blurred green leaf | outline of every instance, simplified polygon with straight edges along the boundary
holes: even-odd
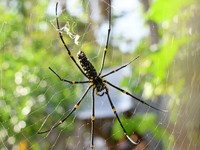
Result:
[[[151,5],[150,9],[147,15],[147,18],[156,21],[158,23],[160,23],[166,20],[171,20],[176,14],[182,10],[180,9],[184,9],[184,7],[189,5],[190,4],[194,2],[194,0],[155,0]]]

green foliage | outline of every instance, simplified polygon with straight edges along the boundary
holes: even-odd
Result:
[[[57,36],[57,32],[50,22],[46,22],[47,18],[45,14],[47,3],[37,3],[38,5],[28,1],[22,4],[20,0],[19,3],[15,3],[21,7],[4,7],[0,6],[2,12],[0,20],[0,28],[1,32],[0,41],[1,57],[0,61],[1,67],[1,78],[0,101],[0,120],[1,124],[0,128],[1,140],[5,145],[3,146],[16,145],[22,141],[30,140],[32,144],[32,147],[37,147],[38,142],[35,142],[35,146],[33,144],[36,139],[43,137],[36,134],[46,118],[47,120],[42,127],[43,130],[48,128],[56,122],[54,121],[59,119],[65,111],[70,109],[72,104],[76,98],[76,91],[74,86],[67,85],[59,81],[59,79],[47,68],[50,66],[60,73],[60,75],[64,77],[67,75],[77,77],[81,75],[75,71],[70,73],[70,67],[67,67],[66,62],[66,52],[61,50],[64,48],[58,40],[54,41]],[[67,125],[66,130],[71,131],[73,130],[73,126]],[[46,140],[43,144],[46,145],[46,149],[50,143]],[[47,116],[52,113],[53,114],[47,119]],[[61,73],[62,69],[66,72]],[[71,122],[71,118],[67,121]],[[56,59],[56,62],[51,60]]]
[[[184,86],[185,82],[183,76],[179,76],[178,80],[172,80],[173,76],[180,74],[181,69],[173,69],[177,55],[181,48],[193,41],[198,37],[188,35],[188,29],[186,26],[189,19],[193,14],[192,10],[192,3],[195,1],[176,1],[170,0],[166,1],[162,0],[156,0],[151,4],[148,12],[146,16],[146,20],[152,20],[158,25],[159,37],[159,43],[151,46],[150,45],[147,38],[144,38],[138,46],[136,52],[141,56],[140,59],[142,59],[135,70],[131,80],[128,76],[123,80],[122,85],[128,87],[129,91],[133,91],[133,93],[142,93],[144,99],[154,99],[159,96],[165,94],[170,96],[170,99],[168,107],[169,111],[172,107],[174,109],[169,114],[171,122],[176,122],[177,120],[180,105],[179,104],[185,100],[179,98],[178,96],[181,92]],[[143,115],[135,115],[130,121],[129,119],[121,118],[126,127],[125,127],[130,136],[134,132],[140,135],[146,132],[151,132],[154,137],[162,141],[166,149],[170,149],[173,143],[175,138],[172,134],[170,135],[167,130],[161,127],[158,127],[157,121],[155,115],[149,114]],[[113,134],[116,140],[121,139],[124,135],[119,125],[116,120],[114,125]],[[139,85],[137,80],[139,77]],[[180,55],[183,57],[184,54]]]
[[[185,28],[184,23],[188,19],[191,14],[191,11],[186,11],[189,6],[193,1],[175,1],[169,0],[167,1],[157,0],[152,3],[146,16],[148,20],[152,20],[159,26],[158,31],[160,39],[159,38],[159,43],[150,46],[149,42],[146,38],[141,41],[136,50],[136,52],[142,57],[142,61],[137,67],[135,71],[137,75],[135,76],[140,76],[141,80],[139,89],[141,89],[140,93],[142,92],[145,99],[156,97],[164,93],[169,95],[173,95],[180,92],[181,87],[177,89],[172,90],[170,79],[171,67],[173,64],[178,52],[182,46],[190,42],[192,38],[185,35],[187,29]],[[148,89],[149,88],[145,89],[145,86],[151,88],[152,92],[146,95],[145,94]],[[181,80],[176,80],[177,83],[173,83],[175,89],[176,84],[180,85]],[[177,72],[178,74],[178,69]]]
[[[1,33],[0,38],[0,72],[1,70],[0,81],[1,85],[0,90],[0,132],[1,140],[7,146],[14,146],[23,141],[31,141],[31,149],[48,149],[53,145],[51,139],[36,134],[42,125],[43,130],[52,126],[67,110],[71,109],[72,104],[80,97],[79,91],[81,91],[80,86],[77,87],[60,82],[59,79],[47,68],[50,66],[62,77],[73,80],[80,80],[83,78],[78,69],[72,69],[76,67],[70,60],[62,44],[59,39],[55,25],[55,17],[47,16],[46,13],[48,1],[29,1],[19,0],[13,5],[12,1],[0,2],[0,9],[1,13],[0,20],[0,29]],[[134,78],[130,84],[130,78],[126,78],[121,85],[128,86],[131,92],[141,93],[145,89],[143,85],[151,85],[153,92],[147,98],[155,97],[166,93],[171,95],[180,90],[184,82],[181,79],[172,86],[165,81],[168,80],[167,73],[180,47],[185,43],[190,42],[189,38],[183,34],[181,30],[178,34],[173,32],[179,28],[179,24],[174,24],[175,17],[185,19],[191,14],[182,14],[182,10],[187,5],[192,3],[192,1],[171,1],[157,0],[151,5],[149,13],[146,18],[153,20],[161,27],[167,25],[167,27],[159,29],[161,41],[158,45],[156,49],[150,50],[148,40],[144,38],[141,42],[136,51],[141,57],[142,63],[137,63],[137,67],[132,76]],[[66,33],[64,38],[75,56],[79,49],[83,49],[94,64],[99,70],[101,59],[97,59],[103,55],[98,53],[99,47],[96,43],[92,30],[87,31],[88,26],[86,22],[89,18],[89,14],[88,1],[83,1],[84,9],[83,20],[65,13],[59,17],[62,26],[69,22],[70,26],[70,31],[81,36],[80,45],[75,45],[73,41]],[[152,114],[137,115],[130,119],[121,118],[129,134],[135,132],[142,134],[148,131],[152,133],[157,139],[162,139],[162,141],[168,141],[169,146],[164,142],[166,149],[170,147],[174,136],[170,136],[167,131],[157,125],[156,116]],[[105,65],[106,67],[118,65],[122,58],[126,59],[132,57],[130,54],[122,54],[117,50],[110,49],[108,53],[108,58]],[[61,126],[57,131],[64,128],[66,136],[72,134],[73,128],[72,118],[71,118]],[[115,139],[120,139],[123,134],[118,123],[114,123],[113,131]],[[140,78],[140,85],[135,79]],[[172,120],[177,120],[173,115]],[[0,145],[0,148],[5,148],[4,146]],[[45,124],[42,124],[46,118]],[[173,101],[172,105],[177,101]]]
[[[194,0],[175,0],[177,1],[171,0],[155,0],[151,5],[148,15],[147,14],[148,19],[150,19],[156,21],[158,23],[162,23],[164,21],[168,20],[172,20],[174,16],[176,16],[184,7],[189,5],[190,4],[194,2]]]
[[[131,118],[131,119],[129,118],[127,119],[123,117],[120,117],[120,119],[126,130],[129,136],[130,135],[134,133],[141,135],[143,135],[146,133],[150,133],[156,139],[160,141],[161,140],[164,145],[165,149],[169,150],[173,147],[172,146],[174,140],[173,136],[170,135],[167,130],[163,128],[159,126],[158,127],[157,119],[156,115],[152,113],[149,113],[144,115],[142,114],[138,114]],[[122,130],[120,125],[116,119],[112,130],[112,131],[115,139],[118,140],[123,138],[124,134],[123,130]]]

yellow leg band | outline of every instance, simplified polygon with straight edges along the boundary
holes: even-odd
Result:
[[[95,120],[95,117],[93,116],[92,115],[91,120]]]
[[[73,107],[77,109],[79,106],[77,104]]]

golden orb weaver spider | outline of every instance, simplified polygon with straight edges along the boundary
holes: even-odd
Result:
[[[79,51],[77,55],[77,56],[80,63],[80,66],[72,55],[68,47],[63,38],[58,18],[58,12],[57,14],[58,6],[58,2],[56,3],[56,7],[55,11],[56,15],[56,22],[59,35],[60,39],[68,53],[69,56],[81,72],[88,80],[86,81],[72,81],[65,79],[61,78],[53,69],[49,67],[49,68],[60,80],[61,81],[66,82],[70,84],[90,84],[82,96],[79,100],[74,106],[73,108],[66,117],[58,122],[53,126],[49,129],[44,131],[39,131],[38,134],[48,133],[50,132],[61,124],[67,119],[71,116],[72,113],[76,111],[84,98],[90,89],[93,88],[92,93],[92,108],[91,125],[92,123],[91,130],[91,146],[90,144],[91,149],[94,149],[94,136],[95,110],[94,106],[95,102],[95,98],[94,94],[96,93],[96,95],[101,96],[106,95],[110,104],[111,108],[117,119],[124,133],[124,134],[131,143],[135,144],[135,145],[139,143],[139,139],[138,141],[134,141],[130,138],[125,129],[120,119],[114,106],[110,96],[108,87],[106,86],[107,84],[119,91],[123,93],[148,106],[149,107],[162,112],[167,112],[166,110],[162,110],[152,106],[139,98],[122,89],[118,87],[103,78],[114,73],[126,67],[127,66],[139,57],[140,56],[138,56],[126,64],[121,66],[118,68],[107,73],[103,75],[102,76],[102,71],[103,69],[108,47],[110,34],[111,30],[111,0],[109,0],[109,5],[108,3],[109,11],[108,16],[109,22],[107,34],[106,44],[104,50],[101,66],[99,73],[98,74],[94,67],[87,58],[84,52],[83,51]]]

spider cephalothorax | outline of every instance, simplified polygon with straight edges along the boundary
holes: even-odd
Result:
[[[108,14],[109,24],[107,34],[106,44],[104,50],[100,71],[99,70],[98,74],[94,67],[88,59],[83,51],[79,51],[77,55],[78,59],[79,59],[80,65],[77,62],[71,53],[71,52],[68,47],[63,38],[59,22],[57,13],[58,3],[56,3],[56,20],[59,36],[64,46],[67,51],[69,56],[74,63],[80,71],[88,80],[86,81],[72,81],[65,79],[61,78],[54,70],[49,67],[50,70],[62,81],[66,82],[70,84],[90,84],[84,93],[69,113],[69,114],[59,121],[49,129],[44,131],[40,131],[37,133],[41,134],[50,132],[61,124],[67,119],[71,116],[72,113],[76,111],[84,98],[87,94],[90,89],[93,88],[92,93],[92,107],[91,124],[92,122],[91,131],[91,149],[94,149],[94,136],[95,108],[95,98],[94,93],[95,91],[97,95],[101,96],[105,94],[106,95],[112,109],[124,133],[128,140],[134,144],[138,144],[140,142],[138,141],[133,141],[128,135],[119,117],[111,99],[107,85],[107,84],[117,90],[124,93],[125,94],[144,104],[149,107],[159,111],[166,112],[165,110],[162,110],[152,106],[139,98],[128,92],[115,85],[104,79],[104,77],[105,77],[114,73],[124,68],[139,57],[139,56],[135,58],[128,63],[124,65],[123,65],[115,70],[113,70],[106,74],[102,75],[102,71],[104,67],[104,64],[108,47],[111,28],[111,0],[109,0],[108,6],[109,10],[108,8],[109,16]]]

